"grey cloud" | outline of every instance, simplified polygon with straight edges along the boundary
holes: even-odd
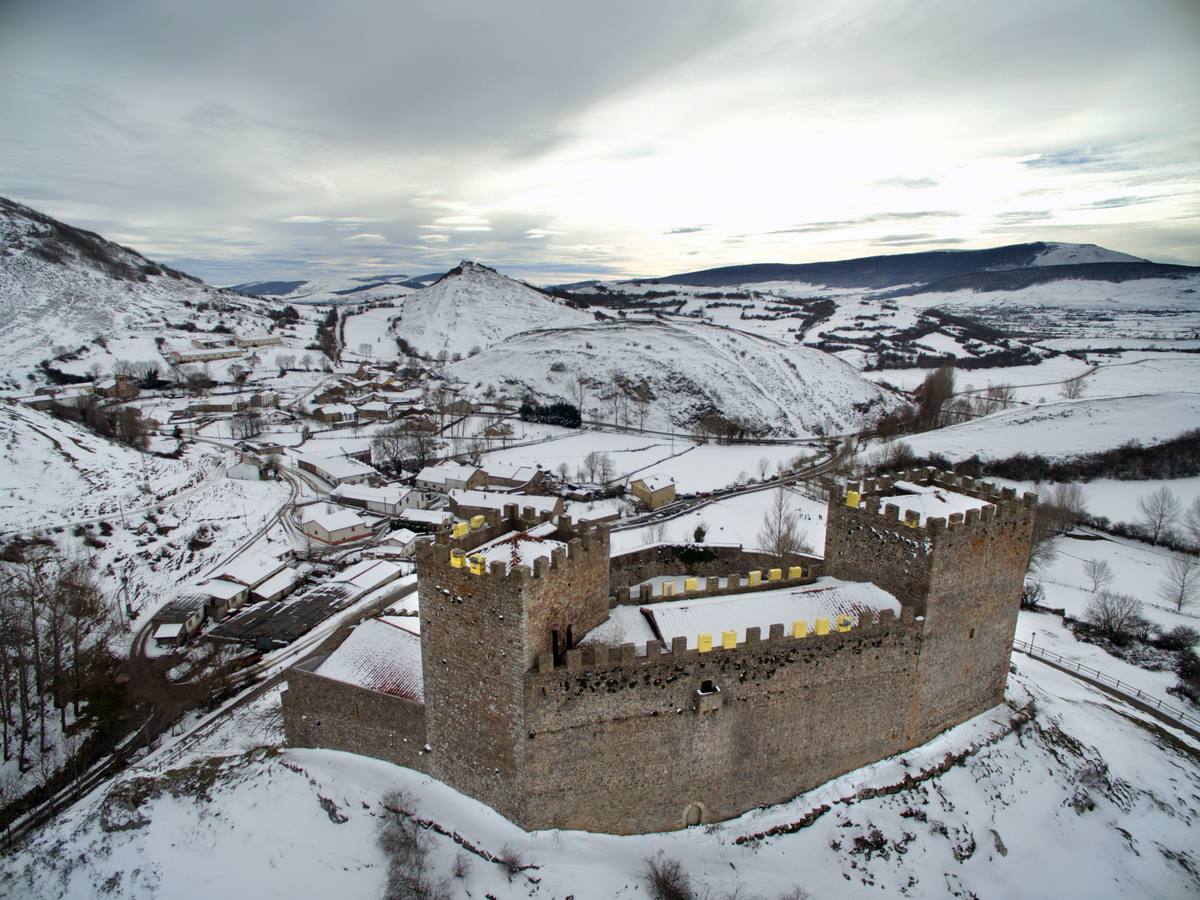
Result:
[[[887,212],[850,219],[808,223],[784,229],[779,229],[763,233],[768,235],[783,234],[801,234],[828,231],[893,221],[905,221],[927,219],[941,219],[955,216],[959,213],[948,211],[932,211]]]
[[[671,235],[695,233],[705,231],[710,225],[696,225],[690,226],[674,227],[662,233],[665,235]]]

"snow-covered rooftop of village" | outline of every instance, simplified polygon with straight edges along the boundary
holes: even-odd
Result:
[[[495,478],[523,482],[527,482],[534,478],[538,470],[533,466],[499,460],[493,460],[486,463],[485,471],[490,478]]]
[[[655,492],[674,484],[674,478],[664,474],[654,474],[641,476],[633,480],[633,484],[640,481],[650,492]]]
[[[302,577],[300,571],[286,567],[258,585],[255,589],[255,593],[265,597],[269,597],[294,585]]]
[[[279,571],[285,565],[282,561],[260,552],[251,551],[242,554],[222,567],[217,574],[221,578],[251,587],[256,586]]]
[[[804,620],[811,631],[818,617],[833,620],[839,615],[851,615],[856,623],[859,614],[891,610],[898,618],[901,606],[893,595],[871,583],[843,581],[823,576],[811,584],[761,592],[666,602],[641,607],[619,606],[610,612],[610,620],[590,632],[582,643],[643,642],[659,638],[668,644],[676,637],[686,637],[690,649],[696,649],[698,636],[707,632],[718,643],[724,631],[736,631],[738,643],[744,641],[747,628],[758,627],[763,638],[767,638],[771,624],[784,624],[789,633],[794,621]]]
[[[219,578],[209,580],[199,585],[198,590],[208,596],[222,600],[232,600],[247,590],[245,585]]]
[[[466,482],[478,469],[471,465],[449,462],[444,462],[435,466],[428,466],[421,470],[417,476],[417,480],[433,483],[444,483],[451,479]]]
[[[327,532],[332,532],[353,527],[366,525],[365,521],[349,509],[339,509],[333,510],[319,509],[306,513],[303,519],[304,523],[315,523]]]
[[[381,560],[363,560],[347,568],[333,578],[333,582],[349,583],[362,592],[370,591],[399,577],[403,570],[393,563]]]
[[[331,497],[342,498],[367,502],[376,502],[392,504],[401,503],[410,490],[398,485],[387,485],[380,487],[358,484],[342,484],[331,492]]]
[[[363,475],[372,475],[379,474],[373,468],[352,458],[335,456],[325,457],[308,454],[300,455],[300,461],[306,462],[334,478],[345,478]]]
[[[413,508],[403,509],[395,518],[399,521],[432,525],[441,525],[453,519],[453,514],[447,510],[429,510]]]
[[[906,481],[896,481],[893,486],[900,492],[880,496],[880,508],[881,512],[888,503],[898,505],[902,519],[910,511],[919,514],[922,524],[930,517],[947,517],[951,514],[981,508],[992,504],[976,498],[944,488],[923,485]]]
[[[514,505],[521,509],[532,507],[536,513],[547,512],[554,512],[561,501],[557,496],[537,496],[499,492],[455,489],[450,494],[451,501],[461,506],[492,509],[502,512],[505,506]]]
[[[351,684],[418,702],[424,701],[420,640],[419,636],[395,623],[394,616],[386,620],[368,619],[354,629],[344,642],[316,669],[316,674]]]

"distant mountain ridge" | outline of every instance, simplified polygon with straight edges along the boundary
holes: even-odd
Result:
[[[1191,267],[1163,265],[1093,245],[1038,242],[978,250],[945,250],[867,257],[829,262],[790,264],[767,263],[720,267],[650,279],[638,279],[627,282],[707,286],[715,287],[778,281],[792,281],[837,288],[875,288],[929,285],[952,278],[960,278],[987,273],[1046,269],[1042,281],[1068,277],[1100,277],[1106,280],[1125,280],[1173,275],[1197,270]],[[1092,269],[1088,267],[1123,264],[1123,269]]]

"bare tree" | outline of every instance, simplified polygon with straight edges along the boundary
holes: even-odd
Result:
[[[1139,522],[1149,532],[1152,545],[1156,545],[1172,528],[1180,515],[1181,505],[1178,500],[1165,485],[1164,486],[1149,494],[1138,499],[1138,507],[1140,515]]]
[[[764,514],[758,540],[760,548],[777,557],[781,558],[802,553],[811,553],[812,549],[808,542],[806,532],[801,528],[799,516],[789,501],[785,490],[781,487],[774,491],[771,505]]]
[[[401,422],[381,429],[374,437],[371,444],[372,456],[379,464],[397,471],[409,462],[417,468],[423,468],[437,453],[439,445],[435,436],[429,432],[407,428]]]
[[[1066,399],[1079,399],[1083,394],[1085,386],[1085,375],[1081,374],[1063,382],[1061,393],[1062,397]]]
[[[1111,583],[1114,576],[1110,565],[1105,560],[1086,560],[1083,565],[1084,576],[1091,582],[1091,593],[1097,594],[1105,590]]]
[[[954,394],[955,372],[953,365],[944,365],[927,374],[917,393],[918,407],[914,422],[915,427],[919,430],[929,430],[940,426],[944,407]]]
[[[1090,600],[1084,611],[1084,619],[1109,638],[1119,642],[1124,642],[1143,625],[1141,602],[1128,595],[1107,591],[1102,591]]]
[[[1195,601],[1200,585],[1200,560],[1189,554],[1183,554],[1172,559],[1168,567],[1167,577],[1159,586],[1158,594],[1164,600],[1174,605],[1180,613],[1185,606],[1189,606]]]
[[[1183,526],[1189,543],[1195,549],[1200,549],[1200,494],[1194,498],[1184,514]]]

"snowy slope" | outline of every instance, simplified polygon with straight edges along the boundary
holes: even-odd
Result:
[[[740,420],[775,437],[838,433],[857,428],[897,406],[891,396],[859,376],[848,364],[815,349],[787,345],[731,329],[690,322],[627,319],[619,322],[546,330],[517,335],[476,356],[449,366],[451,376],[472,385],[490,385],[516,399],[529,395],[545,400],[576,400],[567,382],[576,377],[586,383],[585,418],[641,426],[640,413],[633,401],[617,401],[616,416],[610,399],[617,384],[628,394],[649,398],[645,427],[686,429],[708,414]]]
[[[1163,393],[1064,401],[1031,407],[1011,409],[950,427],[903,438],[904,442],[919,456],[936,453],[955,461],[977,455],[983,458],[1005,458],[1020,452],[1041,454],[1048,457],[1066,457],[1115,448],[1131,440],[1151,445],[1171,439],[1188,430],[1200,428],[1200,393]]]
[[[194,325],[197,330],[209,330],[221,321],[238,333],[262,333],[273,324],[264,314],[273,304],[215,289],[92,233],[77,229],[0,197],[0,343],[4,348],[0,369],[0,386],[16,388],[26,385],[26,375],[41,361],[85,345],[100,352],[102,369],[110,370],[113,358],[137,361],[154,359],[164,370],[167,366],[154,341],[157,336],[183,341],[195,335],[168,327],[173,323]],[[107,352],[96,342],[99,337],[109,346]]]
[[[154,494],[165,494],[202,483],[212,475],[221,455],[209,449],[188,460],[170,460],[142,453],[107,440],[75,424],[20,405],[0,402],[0,534],[17,530],[44,529],[107,514],[138,509],[155,502]],[[152,494],[145,493],[141,486],[148,483]]]
[[[244,283],[232,286],[230,290],[283,303],[328,304],[345,304],[400,297],[413,292],[416,288],[410,281],[410,276],[402,273],[393,273],[373,276],[312,278],[307,280],[286,280]]]
[[[405,301],[397,330],[398,334],[419,352],[434,355],[441,353],[466,355],[476,348],[486,348],[514,334],[538,328],[560,328],[591,323],[594,318],[528,286],[475,263],[466,260],[436,283],[409,296]]]
[[[1200,773],[1194,741],[1161,728],[1142,714],[1062,673],[1017,654],[1006,706],[998,707],[905,754],[859,769],[784,804],[754,811],[726,823],[672,833],[619,837],[565,831],[523,832],[484,806],[416,772],[369,759],[332,751],[250,749],[280,740],[270,724],[277,693],[232,716],[200,750],[162,770],[158,754],[110,788],[96,791],[0,864],[0,894],[35,898],[158,898],[369,897],[382,896],[387,864],[373,837],[386,791],[410,790],[417,815],[432,822],[428,861],[432,875],[447,879],[448,897],[520,897],[639,900],[650,896],[642,877],[646,858],[659,853],[682,864],[699,896],[780,898],[798,886],[815,898],[876,897],[944,898],[1194,897],[1200,887],[1195,832],[1200,814]],[[497,855],[510,846],[531,867],[513,876],[480,854]],[[451,875],[458,854],[467,861],[461,878]]]
[[[1040,252],[1030,264],[1032,266],[1051,266],[1077,264],[1115,262],[1146,262],[1141,258],[1107,249],[1094,244],[1083,244],[1047,242],[1044,251]]]

